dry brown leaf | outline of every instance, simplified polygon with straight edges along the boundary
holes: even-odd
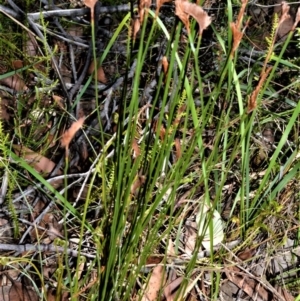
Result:
[[[243,34],[239,29],[236,23],[231,22],[230,25],[233,35],[233,45],[231,51],[231,56],[233,57],[235,52],[237,49],[240,43],[243,36]]]
[[[144,301],[151,301],[158,300],[159,298],[159,294],[166,281],[166,277],[164,267],[163,265],[159,265],[155,267],[154,268],[151,275],[146,287],[144,289],[144,294],[141,300]]]
[[[107,83],[107,79],[103,68],[101,67],[103,66],[99,66],[97,69],[97,81],[104,83]],[[95,66],[95,62],[93,60],[90,65],[88,70],[88,74],[90,74],[94,73]]]
[[[137,195],[138,191],[139,188],[145,183],[146,179],[146,177],[142,175],[137,175],[131,186],[131,194],[133,195]]]
[[[0,80],[0,83],[5,85],[19,92],[23,91],[27,91],[28,89],[28,88],[23,80],[19,75],[20,74],[14,74],[14,75]]]
[[[10,301],[10,297],[9,295],[11,287],[11,286],[1,283],[0,290],[1,301]]]
[[[156,0],[156,15],[158,15],[160,9],[163,4],[167,2],[171,2],[173,0]]]
[[[183,23],[187,30],[188,34],[190,34],[189,16],[184,10],[184,2],[186,1],[180,0],[175,0],[175,13],[180,19]]]
[[[202,35],[204,29],[205,30],[211,23],[211,19],[205,11],[201,7],[194,3],[191,3],[186,0],[175,0],[175,4],[176,8],[175,13],[181,20],[184,24],[188,32],[190,35],[190,31],[189,16],[191,16],[196,20],[199,25],[199,34]]]
[[[174,245],[172,239],[169,238],[168,242],[167,251],[167,256],[176,256],[176,251],[175,253]]]
[[[91,9],[93,9],[98,0],[84,0],[84,4]]]
[[[14,60],[12,63],[12,67],[15,69],[19,69],[24,67],[23,61],[21,60]]]
[[[162,61],[162,65],[165,78],[166,77],[168,72],[168,67],[169,65],[168,60],[166,56],[163,56]]]
[[[24,158],[28,163],[31,166],[37,171],[45,176],[49,174],[53,170],[56,165],[54,162],[44,156],[29,149],[30,148],[23,147],[19,145],[13,145],[13,148],[18,156]]]
[[[140,23],[143,23],[144,17],[148,12],[149,7],[150,9],[151,4],[151,0],[140,0],[139,3],[138,8],[139,6],[139,11]],[[145,12],[146,10],[146,14]]]
[[[281,39],[285,37],[292,29],[294,25],[294,23],[293,18],[289,15],[289,11],[290,7],[287,3],[283,1],[282,4],[282,14],[279,20],[279,21],[276,33],[278,37],[279,38]]]
[[[162,125],[161,124],[160,133],[159,134],[162,141],[164,140],[166,134],[166,130],[164,126]]]
[[[196,228],[197,230],[197,226],[196,222],[190,222],[189,224],[185,224],[184,226],[185,230],[184,243],[185,241],[185,253],[191,256],[194,251],[196,245],[197,233]]]
[[[277,291],[274,287],[267,283],[265,285],[260,277],[256,277],[250,274],[248,275],[241,271],[241,269],[236,266],[232,266],[234,267],[229,267],[225,268],[225,273],[228,279],[232,282],[237,286],[250,297],[256,300],[267,301],[269,300],[288,301],[282,293]]]
[[[282,4],[282,14],[279,21],[279,27],[283,21],[284,22],[287,18],[289,18],[290,17],[289,12],[290,7],[287,2],[283,1]]]
[[[64,99],[60,96],[56,95],[52,95],[52,98],[57,105],[57,106],[63,110],[65,110],[66,109],[65,104],[65,103]]]
[[[47,301],[56,301],[56,293],[54,289],[53,288],[49,288],[51,289],[48,289],[47,294]]]
[[[262,87],[268,75],[272,69],[272,67],[269,67],[266,71],[262,73],[258,84],[254,91],[252,93],[249,99],[248,104],[247,113],[249,113],[253,111],[257,106],[257,98]]]
[[[80,152],[80,156],[84,162],[89,156],[88,149],[86,141],[83,141],[81,144]]]
[[[133,139],[132,144],[132,148],[134,152],[133,157],[136,158],[139,156],[140,156],[141,152],[140,147],[138,144],[137,140],[135,139]]]
[[[294,31],[298,24],[300,20],[300,7],[299,5],[297,12],[294,24],[292,30]]]
[[[188,14],[194,18],[197,22],[199,25],[199,34],[202,35],[204,29],[205,30],[211,23],[211,19],[205,11],[201,7],[194,3],[191,3],[187,1],[183,1],[183,4],[184,12]]]
[[[166,301],[174,301],[177,294],[177,289],[180,285],[184,279],[184,277],[180,276],[173,280],[168,284],[165,286],[164,291],[164,295],[166,299]]]
[[[277,290],[280,295],[282,295],[285,301],[294,301],[295,299],[286,289],[280,286],[276,285],[275,284],[275,289]]]
[[[242,0],[242,5],[239,12],[236,22],[231,22],[230,25],[233,35],[233,45],[231,51],[231,56],[232,58],[239,45],[243,36],[243,32],[239,29],[241,28],[244,14],[248,0]]]
[[[140,22],[139,18],[135,18],[133,21],[133,38],[134,42],[136,40],[136,36],[138,32],[139,31],[141,26],[141,22]]]
[[[241,3],[242,1],[242,5],[240,9],[236,23],[237,28],[241,28],[242,24],[242,22],[244,15],[245,11],[248,1],[249,0],[242,0]]]
[[[181,149],[180,139],[178,138],[176,138],[175,141],[175,147],[176,153],[175,151],[176,161],[179,160],[182,154]]]
[[[237,256],[240,260],[245,261],[251,258],[255,255],[256,251],[255,249],[248,249],[244,250],[238,253]]]
[[[103,83],[107,83],[107,80],[103,67],[101,66],[100,65],[97,71],[97,79],[98,81]]]
[[[146,265],[154,265],[154,264],[156,265],[160,263],[162,259],[162,256],[158,255],[153,255],[149,256],[146,260]]]
[[[294,24],[293,18],[290,16],[284,20],[277,29],[277,37],[281,40],[287,37],[288,34],[293,30]]]
[[[82,117],[77,120],[78,121],[73,122],[70,128],[63,133],[61,140],[61,146],[66,148],[68,149],[70,143],[76,133],[82,126],[84,122],[85,118],[83,117]]]
[[[28,33],[28,37],[26,42],[23,47],[23,52],[29,57],[33,57],[37,56],[39,47],[37,42],[34,36],[29,32]]]
[[[255,299],[258,300],[265,301],[269,300],[268,295],[268,291],[263,287],[257,284],[259,283],[253,279],[248,278],[250,277],[244,277],[240,275],[235,274],[236,272],[231,271],[227,271],[225,272],[229,280],[235,284],[237,286],[250,297]]]
[[[48,224],[48,228],[47,233],[49,237],[50,240],[53,241],[54,241],[55,238],[60,237],[58,238],[63,238],[61,231],[59,230],[58,223],[53,221],[49,223]],[[52,216],[53,218],[53,215]]]
[[[187,286],[184,287],[184,290],[181,290],[178,297],[178,294],[174,294],[172,295],[177,296],[177,300],[186,300],[187,297],[190,292],[194,289],[196,284],[200,278],[201,277],[201,273],[196,272],[188,279],[188,283]]]
[[[10,101],[6,98],[1,97],[1,94],[0,96],[0,119],[2,120],[9,121],[9,120],[11,116],[9,113],[8,109]]]
[[[12,301],[38,301],[38,297],[35,291],[33,291],[30,287],[23,285],[19,282],[13,282],[9,294],[9,300]]]

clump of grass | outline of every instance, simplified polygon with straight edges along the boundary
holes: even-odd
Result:
[[[276,73],[281,67],[299,69],[296,65],[282,57],[292,37],[292,31],[281,46],[281,51],[275,56],[276,34],[284,15],[274,19],[272,31],[266,42],[268,46],[255,66],[239,60],[239,51],[247,46],[243,34],[247,22],[244,18],[247,1],[243,1],[236,12],[228,3],[226,20],[222,20],[222,27],[212,22],[213,37],[218,45],[218,62],[210,61],[218,66],[210,72],[202,69],[201,55],[210,60],[215,58],[215,54],[203,51],[203,23],[185,19],[178,10],[181,2],[176,0],[177,20],[174,16],[172,27],[167,25],[163,15],[149,9],[144,10],[142,23],[129,13],[120,22],[100,59],[96,52],[95,31],[92,15],[93,59],[96,66],[102,66],[118,37],[126,31],[126,71],[118,90],[107,86],[108,92],[95,90],[97,128],[92,130],[86,120],[84,130],[86,141],[85,149],[92,159],[87,171],[72,173],[72,155],[77,153],[71,145],[64,167],[63,181],[58,184],[42,177],[29,163],[15,154],[9,145],[9,140],[0,122],[0,149],[3,154],[3,171],[14,169],[9,187],[9,210],[17,224],[20,213],[14,209],[13,191],[19,190],[33,217],[32,203],[26,195],[30,189],[23,184],[23,178],[30,179],[34,188],[58,217],[63,233],[50,244],[65,250],[56,258],[55,273],[51,279],[58,299],[67,293],[71,300],[143,300],[151,289],[147,285],[153,276],[153,260],[163,267],[161,285],[158,290],[163,294],[175,278],[179,283],[174,292],[181,300],[201,291],[207,299],[218,300],[225,277],[235,282],[226,264],[241,266],[235,257],[249,249],[249,256],[244,260],[250,262],[259,245],[268,257],[267,241],[276,250],[286,237],[299,236],[291,221],[298,218],[298,213],[285,210],[284,206],[290,197],[285,187],[297,188],[299,165],[299,140],[297,135],[300,105],[284,99],[284,108],[276,103],[281,92],[276,85]],[[33,122],[28,134],[21,130],[23,106],[19,103],[15,118],[16,135],[23,144],[47,152],[49,148],[48,139],[40,138],[37,146],[34,134],[41,132],[39,119]],[[33,282],[40,282],[43,289],[41,298],[46,298],[43,253],[38,251],[27,275],[31,277],[32,269],[37,270]],[[69,109],[71,115],[92,82],[97,87],[97,68],[95,73],[89,77]],[[112,98],[117,99],[112,114],[100,115]],[[40,108],[44,95],[36,92],[37,100],[29,115]],[[292,234],[282,233],[276,226],[282,219]],[[37,244],[42,246],[43,239],[40,235],[38,225],[34,224]],[[52,54],[44,40],[46,56],[48,63]],[[57,132],[62,133],[63,121],[56,122]],[[158,44],[160,46],[156,60],[152,56]],[[229,245],[235,239],[238,245],[230,250]],[[70,256],[72,248],[76,248],[76,256]],[[104,118],[109,119],[110,127],[105,125]],[[20,230],[15,233],[15,238],[23,234]],[[75,198],[71,197],[71,191],[77,191]],[[291,82],[289,89],[299,84]],[[48,25],[43,21],[44,32]],[[163,298],[156,292],[156,299]],[[48,112],[55,110],[53,105]]]

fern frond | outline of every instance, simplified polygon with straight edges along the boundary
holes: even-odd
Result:
[[[187,94],[185,89],[184,89],[176,107],[175,117],[169,131],[169,134],[172,134],[174,130],[176,130],[180,122],[181,118],[185,116],[186,114],[184,108],[184,104],[185,106]]]
[[[44,50],[46,53],[47,60],[46,62],[45,73],[46,77],[49,77],[50,72],[51,68],[50,60],[52,55],[52,53],[49,53],[47,45],[47,31],[46,29],[48,25],[48,22],[45,22],[43,15],[41,13],[41,19],[40,17],[42,28],[43,26],[43,33],[44,37],[43,41],[44,45]]]
[[[7,143],[8,141],[8,134],[5,134],[3,126],[3,123],[1,119],[0,120],[0,148],[1,156],[5,159],[9,158],[8,157]],[[0,96],[0,116],[2,116],[2,100]]]
[[[109,175],[107,181],[107,192],[109,193],[111,190],[113,186],[115,175],[115,166],[116,165],[112,164],[110,169],[109,171]]]
[[[11,172],[10,171],[10,176],[8,176],[8,188],[7,192],[6,197],[8,208],[10,214],[11,222],[13,226],[14,236],[14,238],[18,238],[20,233],[19,227],[18,216],[13,201],[13,191],[14,191],[16,187],[15,180],[13,180],[17,178],[17,171],[15,170]]]
[[[272,26],[270,34],[270,36],[265,38],[266,41],[268,46],[267,52],[267,56],[271,56],[271,55],[273,52],[273,48],[275,43],[277,32],[277,31],[279,24],[279,20],[278,15],[276,12],[273,17]]]

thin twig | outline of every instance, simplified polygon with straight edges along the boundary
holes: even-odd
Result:
[[[6,7],[7,6],[1,5],[0,6],[0,12],[4,12],[9,15],[17,19],[20,17],[18,13],[11,9]]]
[[[75,94],[79,89],[79,88],[81,85],[87,74],[88,69],[90,65],[92,58],[93,49],[93,45],[92,36],[90,42],[85,64],[81,74],[77,81],[75,83],[70,92],[70,97],[73,101]],[[95,10],[94,8],[92,12],[92,16],[93,18],[95,13],[95,18],[97,21],[97,22],[94,22],[95,26],[95,32],[97,35],[98,28],[98,20],[100,15],[100,9],[101,7],[100,2],[97,2],[95,6]]]
[[[55,204],[55,199],[52,199],[49,203],[38,216],[38,217],[35,218],[34,223],[34,224],[38,224],[43,218],[50,210]],[[81,182],[82,178],[80,178],[70,184],[59,192],[62,196],[64,194],[65,190],[67,190],[76,184],[80,182]],[[27,229],[22,236],[19,242],[19,243],[23,243],[23,242],[28,234],[35,226],[36,225],[31,225],[31,226],[27,228]]]
[[[47,245],[43,244],[39,244],[35,245],[31,244],[18,245],[14,244],[0,244],[0,251],[14,251],[19,253],[32,252],[55,252],[60,254],[60,255],[66,252],[67,252],[67,254],[73,257],[77,257],[79,252],[78,251],[67,248],[62,247],[53,245],[51,244]],[[82,255],[88,258],[95,259],[96,257],[95,255],[87,254],[89,253],[80,252],[80,255]]]
[[[45,11],[38,12],[34,13],[30,13],[28,14],[32,19],[33,20],[39,20],[42,14],[44,18],[56,16],[57,17],[66,17],[83,16],[88,14],[90,9],[86,8],[79,8],[77,9],[61,9]],[[128,4],[124,4],[126,5],[121,5],[105,7],[100,7],[98,12],[102,14],[105,13],[126,12],[130,10],[130,5]]]
[[[38,28],[46,31],[46,33],[55,37],[63,41],[80,47],[85,48],[89,48],[89,45],[84,43],[86,42],[85,41],[79,37],[69,36],[69,38],[65,37],[54,32],[46,28],[45,30],[44,28],[40,24],[36,24],[35,22],[36,27],[38,27]]]

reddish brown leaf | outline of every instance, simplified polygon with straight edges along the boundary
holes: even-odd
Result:
[[[23,158],[27,161],[30,166],[32,166],[35,170],[44,175],[47,175],[53,170],[56,165],[54,162],[44,156],[29,149],[25,147],[23,147],[19,145],[13,145],[13,147],[17,155]]]
[[[167,248],[167,256],[176,256],[175,247],[174,249],[174,244],[171,238],[169,238]]]
[[[245,261],[248,259],[252,258],[255,255],[256,251],[255,249],[247,249],[245,250],[244,250],[238,253],[237,256],[240,260]]]
[[[173,125],[176,126],[178,126],[180,122],[184,112],[186,109],[186,105],[184,104],[182,105],[178,108],[178,109],[175,120],[173,121]]]
[[[84,0],[84,4],[91,9],[94,8],[94,7],[98,0]]]
[[[176,159],[177,161],[181,156],[182,155],[181,148],[180,140],[181,139],[177,138],[175,140],[175,145],[176,153],[175,151]]]
[[[166,134],[166,130],[163,125],[161,125],[160,132],[159,134],[162,141],[164,140]]]
[[[77,120],[78,121],[73,122],[73,123],[70,128],[63,133],[61,140],[61,146],[66,148],[68,149],[70,143],[76,133],[82,126],[84,122],[85,118],[83,117],[82,117]]]
[[[28,35],[26,41],[23,46],[23,52],[29,57],[33,57],[38,55],[38,52],[39,46],[34,36],[29,32],[27,33]]]
[[[134,42],[136,40],[136,36],[139,30],[140,30],[141,24],[140,20],[137,18],[136,17],[133,21],[133,38]]]
[[[134,158],[135,158],[139,156],[140,156],[141,152],[141,151],[136,139],[133,139],[132,144],[132,148],[134,152]]]
[[[12,67],[15,69],[19,69],[23,67],[24,67],[23,61],[21,60],[14,60],[12,63]]]
[[[180,0],[175,0],[175,13],[180,19],[183,23],[187,30],[188,34],[190,34],[189,16],[184,10],[184,2],[186,1]]]
[[[239,29],[236,23],[231,22],[230,25],[233,35],[233,45],[231,50],[231,54],[232,58],[235,52],[239,46],[240,43],[243,36],[243,34]]]
[[[241,3],[242,1],[242,5],[240,9],[236,23],[237,28],[241,28],[242,24],[242,19],[243,21],[244,14],[248,1],[249,0],[242,0]]]
[[[175,297],[177,294],[178,290],[177,290],[183,281],[184,279],[184,277],[182,276],[176,278],[166,285],[164,289],[164,295],[167,301],[175,301]],[[181,300],[181,298],[178,299]]]
[[[199,34],[202,35],[204,29],[205,30],[211,23],[211,19],[205,11],[201,7],[194,3],[191,3],[185,0],[175,0],[175,4],[176,8],[175,13],[181,20],[184,24],[188,32],[190,35],[190,31],[189,16],[191,16],[196,20],[199,25]]]
[[[268,292],[263,286],[259,285],[257,281],[248,277],[244,277],[240,275],[237,274],[236,269],[233,272],[231,268],[227,268],[227,270],[225,270],[226,275],[230,281],[234,283],[237,286],[244,292],[249,296],[258,300],[265,301],[269,300],[268,296]]]
[[[201,7],[194,3],[191,3],[187,1],[183,1],[183,4],[184,12],[191,16],[196,20],[199,25],[199,34],[202,35],[204,29],[205,30],[211,23],[211,19],[205,11]]]
[[[169,65],[168,60],[166,56],[163,56],[162,60],[162,64],[163,70],[165,77],[167,76],[168,68]]]
[[[244,14],[248,0],[242,0],[242,5],[239,12],[237,19],[235,23],[231,22],[230,25],[233,35],[233,44],[230,56],[231,54],[232,58],[239,45],[243,36],[243,32],[239,29],[241,28]]]
[[[144,17],[148,12],[148,8],[149,9],[151,4],[151,0],[140,0],[139,3],[139,11],[140,23],[143,23]],[[146,14],[145,12],[146,10]]]
[[[294,22],[292,17],[288,14],[290,8],[288,4],[287,3],[283,1],[282,4],[282,14],[279,20],[279,24],[278,25],[276,34],[280,39],[285,37],[292,29],[294,25]]]
[[[146,265],[152,265],[156,264],[156,265],[160,263],[162,259],[162,256],[156,255],[153,255],[149,256],[146,260]]]
[[[19,75],[20,74],[14,74],[14,75],[0,80],[0,83],[5,85],[19,92],[28,90],[28,88],[23,80]]]
[[[171,2],[173,0],[156,0],[156,15],[158,15],[160,9],[163,4],[167,2]]]
[[[286,20],[290,16],[289,13],[290,6],[286,3],[288,2],[282,1],[282,14],[279,21],[279,27],[280,25],[280,24]]]
[[[250,97],[248,102],[248,106],[247,113],[249,113],[253,111],[257,106],[257,98],[262,87],[268,75],[272,69],[272,67],[269,67],[266,71],[262,73],[258,84],[254,91],[252,93]]]
[[[61,96],[56,95],[52,95],[52,98],[56,104],[57,104],[60,109],[65,110],[65,102]]]
[[[294,24],[292,30],[294,31],[298,24],[300,20],[300,7],[298,7],[298,8]]]
[[[104,83],[107,83],[107,81],[104,70],[101,65],[97,69],[97,81]],[[94,73],[95,66],[95,62],[93,60],[90,65],[88,70],[88,74],[90,74]]]
[[[38,301],[38,297],[36,293],[30,287],[22,285],[22,283],[18,282],[13,282],[9,294],[9,300],[12,301]]]
[[[131,186],[131,194],[133,195],[137,195],[138,191],[139,188],[145,183],[146,179],[146,177],[142,175],[137,175],[134,180]]]
[[[142,300],[143,301],[150,301],[159,300],[160,298],[159,293],[164,284],[166,280],[166,274],[164,270],[164,266],[162,265],[157,265],[153,270],[149,280],[146,287],[144,287],[144,294]]]

